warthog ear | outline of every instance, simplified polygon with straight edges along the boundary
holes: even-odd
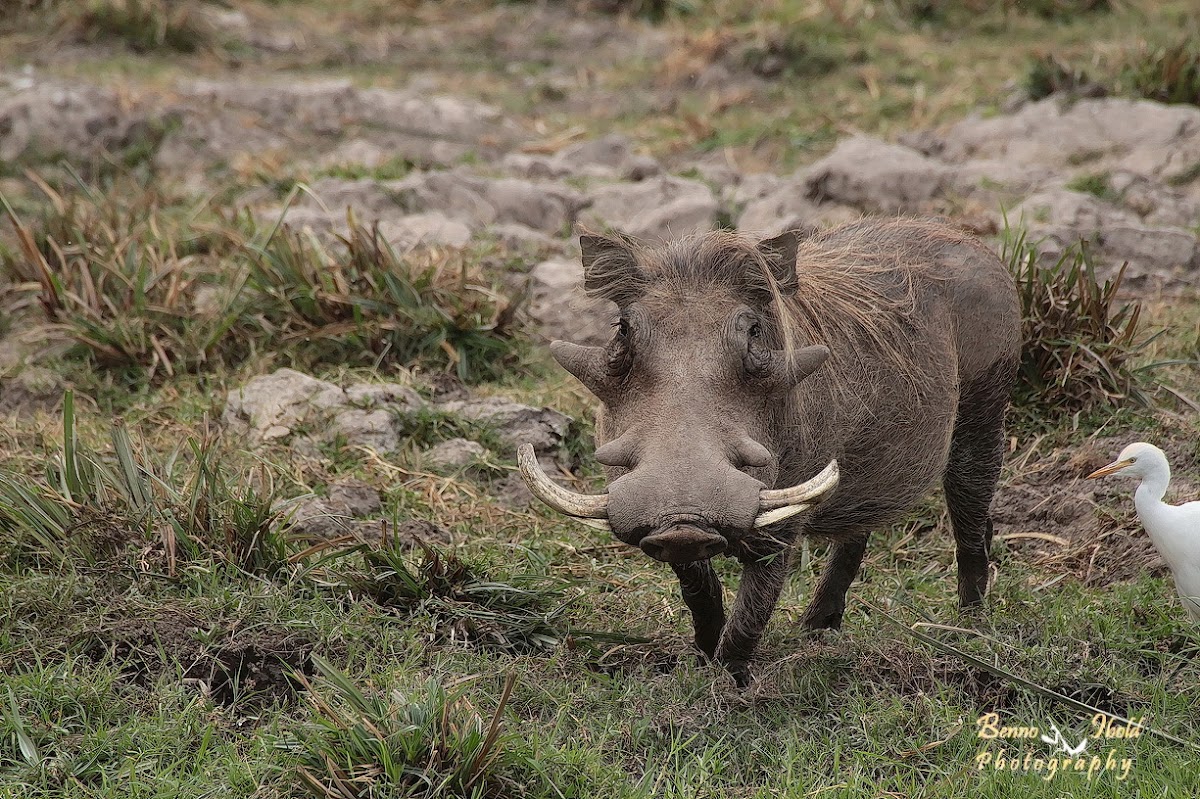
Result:
[[[616,235],[612,237],[588,233],[583,233],[580,238],[585,291],[590,296],[611,300],[623,307],[640,297],[649,281],[649,277],[638,264],[635,254],[636,243],[627,237]]]
[[[594,394],[602,399],[608,383],[607,352],[601,347],[583,346],[555,339],[550,346],[551,355],[564,369],[575,377]]]
[[[777,236],[760,242],[757,248],[762,255],[780,292],[786,295],[793,294],[798,289],[797,268],[797,256],[799,237],[798,231],[790,230]]]

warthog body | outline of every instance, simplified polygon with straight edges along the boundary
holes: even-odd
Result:
[[[649,249],[621,237],[582,237],[586,291],[616,302],[621,314],[608,347],[582,347],[555,341],[553,356],[602,400],[597,427],[597,459],[607,467],[608,494],[555,506],[578,517],[603,518],[618,538],[673,566],[692,615],[698,649],[726,664],[740,683],[785,581],[791,544],[802,533],[831,542],[827,566],[802,620],[808,628],[838,627],[871,530],[896,520],[942,480],[957,547],[959,601],[965,606],[981,602],[987,587],[992,527],[989,510],[1003,456],[1003,419],[1021,348],[1019,309],[1014,285],[1004,265],[978,241],[940,223],[897,219],[862,220],[802,239],[791,233],[761,243],[720,231]],[[721,585],[708,559],[723,552],[741,560],[744,572],[729,622],[725,623]],[[766,513],[769,497],[814,475],[836,458],[841,481],[829,492],[831,468],[790,500],[789,510]],[[805,513],[779,519],[808,507],[822,491],[826,496]]]

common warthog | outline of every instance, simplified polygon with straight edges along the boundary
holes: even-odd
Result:
[[[789,547],[800,533],[831,542],[824,574],[802,619],[807,628],[838,627],[871,530],[895,520],[942,479],[957,547],[959,601],[965,606],[982,602],[989,578],[990,505],[1003,458],[1003,421],[1021,345],[1018,301],[1012,279],[999,259],[975,239],[942,224],[920,220],[863,220],[805,238],[790,232],[761,243],[729,232],[712,232],[650,249],[620,236],[584,235],[581,240],[586,292],[615,302],[621,314],[606,348],[553,342],[552,356],[600,399],[596,456],[610,480],[606,495],[575,495],[549,482],[527,450],[521,454],[522,469],[535,494],[561,512],[610,528],[619,539],[671,564],[692,614],[697,648],[726,665],[741,685],[787,574]],[[726,626],[721,585],[708,559],[723,552],[741,560],[744,574]]]

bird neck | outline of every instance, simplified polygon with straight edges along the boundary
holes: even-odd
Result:
[[[1143,502],[1156,503],[1161,503],[1165,495],[1170,479],[1170,469],[1164,465],[1162,469],[1156,469],[1144,476],[1135,493],[1135,505]]]

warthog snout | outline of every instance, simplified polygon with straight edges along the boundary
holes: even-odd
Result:
[[[705,531],[692,525],[679,525],[643,538],[639,545],[643,552],[657,560],[670,563],[682,563],[708,559],[724,552],[728,548],[729,542],[725,537],[717,533]]]
[[[837,461],[832,461],[816,476],[797,485],[779,489],[767,489],[744,475],[745,483],[736,483],[742,493],[749,491],[747,515],[735,524],[713,520],[711,525],[698,518],[693,522],[692,516],[659,518],[654,527],[647,528],[635,519],[632,523],[623,517],[641,515],[631,514],[625,506],[632,495],[635,511],[642,506],[650,507],[631,486],[661,484],[661,480],[654,474],[642,476],[635,472],[620,479],[613,485],[622,489],[615,497],[609,494],[589,495],[569,491],[551,481],[538,464],[532,446],[526,444],[518,448],[518,462],[521,473],[533,495],[555,510],[590,526],[614,532],[623,540],[661,561],[678,563],[706,559],[726,551],[730,543],[729,539],[717,531],[737,533],[774,524],[805,510],[828,496],[839,480]],[[733,503],[731,495],[714,505],[725,508],[747,504],[740,500]],[[719,481],[727,494],[735,482],[728,479]]]

